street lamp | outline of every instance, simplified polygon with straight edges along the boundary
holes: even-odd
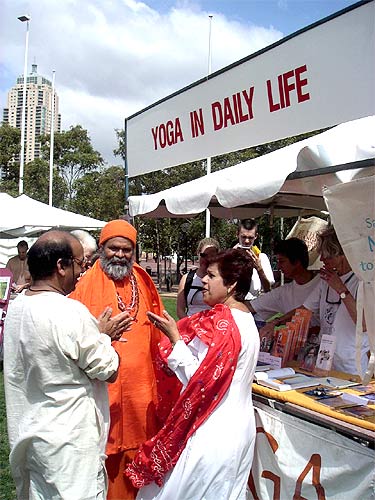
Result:
[[[24,15],[17,18],[22,22],[27,22],[26,36],[25,47],[24,70],[23,91],[22,109],[21,124],[21,149],[19,177],[19,195],[23,194],[23,187],[24,165],[25,143],[25,132],[26,110],[26,99],[27,77],[27,64],[28,50],[29,28],[29,22],[32,18],[28,15]]]

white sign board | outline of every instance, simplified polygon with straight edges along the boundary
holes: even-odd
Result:
[[[323,194],[329,210],[332,222],[344,252],[353,270],[360,280],[357,298],[357,368],[360,369],[360,349],[362,333],[362,310],[364,310],[371,355],[367,371],[364,378],[364,383],[368,383],[369,379],[373,376],[375,367],[375,313],[374,309],[375,299],[375,176],[361,179],[324,189]]]
[[[126,121],[126,148],[129,175],[133,176],[260,144],[341,123],[375,113],[375,60],[374,56],[375,36],[374,20],[375,12],[375,1],[370,1],[353,8],[284,39],[236,64],[232,65],[130,117]]]
[[[252,470],[249,482],[252,499],[270,500],[277,499],[313,499],[322,500],[365,499],[373,498],[373,486],[375,478],[374,460],[375,456],[374,450],[368,449],[356,442],[330,429],[326,429],[270,408],[264,410],[256,407],[257,436]]]

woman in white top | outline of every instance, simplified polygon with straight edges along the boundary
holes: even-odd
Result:
[[[208,264],[210,257],[215,256],[220,249],[219,244],[214,238],[204,238],[198,244],[197,253],[199,257],[199,267],[186,273],[181,279],[179,285],[177,299],[177,315],[180,319],[187,316],[190,316],[198,312],[208,309],[210,307],[203,301],[202,288],[202,278],[206,275]]]
[[[253,318],[243,301],[250,285],[252,266],[249,258],[242,250],[232,249],[219,253],[208,268],[207,275],[202,279],[204,300],[212,308],[190,317],[184,318],[177,323],[164,310],[164,318],[149,312],[148,316],[166,336],[160,347],[160,354],[179,380],[181,390],[162,429],[141,447],[131,465],[126,469],[126,473],[139,490],[137,500],[245,500],[247,484],[253,457],[256,432],[254,412],[252,403],[251,388],[259,350],[259,337]]]

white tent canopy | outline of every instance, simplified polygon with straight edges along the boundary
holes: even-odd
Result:
[[[94,230],[101,228],[107,223],[96,219],[53,207],[35,200],[25,195],[14,198],[5,193],[0,193],[0,238],[14,238],[34,235],[40,232],[55,228],[67,230],[77,229]]]
[[[325,132],[270,153],[180,185],[154,194],[129,197],[129,209],[132,216],[146,214],[151,217],[179,217],[195,215],[209,207],[213,216],[224,218],[258,217],[272,208],[274,215],[287,216],[326,210],[321,190],[324,185],[330,186],[374,173],[375,157],[375,115],[339,125]],[[353,162],[360,166],[370,164],[371,168],[353,168]],[[336,165],[340,165],[337,172],[331,172]],[[294,172],[295,179],[286,179]]]

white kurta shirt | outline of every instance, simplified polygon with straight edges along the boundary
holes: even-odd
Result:
[[[251,386],[259,352],[259,335],[251,314],[235,309],[230,309],[241,334],[241,349],[236,369],[229,389],[218,406],[208,418],[189,439],[174,468],[167,474],[162,489],[153,483],[142,488],[137,495],[137,500],[244,500],[246,496],[246,486],[252,463],[256,433],[254,412],[252,403]],[[202,362],[209,348],[196,337],[187,345],[182,341],[178,341],[168,359],[168,365],[175,373],[185,388],[188,382]]]
[[[8,429],[11,452],[10,463],[19,499],[65,499],[70,500],[97,499],[97,478],[103,470],[109,423],[109,410],[106,381],[118,368],[118,356],[113,348],[109,336],[99,333],[97,322],[84,305],[57,293],[45,292],[33,296],[19,295],[9,307],[5,323],[4,352],[4,373]]]

